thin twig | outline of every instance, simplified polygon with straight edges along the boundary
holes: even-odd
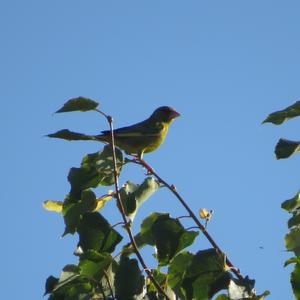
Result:
[[[164,295],[165,299],[171,300],[170,299],[162,288],[153,276],[150,270],[147,266],[142,256],[139,251],[132,232],[130,226],[130,222],[128,221],[127,220],[124,207],[120,197],[119,188],[117,169],[116,155],[115,150],[115,144],[113,126],[113,120],[111,116],[108,116],[102,112],[97,110],[100,113],[106,117],[108,121],[110,129],[111,143],[113,159],[114,175],[114,182],[116,193],[116,197],[117,201],[125,226],[125,228],[127,232],[129,237],[135,253],[144,270],[147,274],[151,281],[159,292]]]
[[[177,191],[174,185],[172,185],[168,183],[154,171],[152,167],[143,159],[138,158],[131,161],[141,165],[146,168],[147,171],[155,177],[158,181],[169,189],[177,198],[187,211],[196,224],[207,239],[216,251],[221,254],[225,254],[207,231],[205,226],[201,224],[197,217],[191,209],[187,204],[183,198]],[[236,276],[240,279],[244,279],[244,278],[240,273],[239,269],[234,267],[234,266],[228,258],[226,255],[226,263],[228,266]]]

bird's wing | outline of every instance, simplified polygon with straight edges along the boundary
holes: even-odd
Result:
[[[131,137],[150,136],[156,136],[160,134],[162,127],[158,123],[154,126],[149,124],[148,119],[144,121],[130,126],[120,128],[114,130],[114,134],[119,137]],[[103,136],[104,135],[110,135],[109,131],[102,131]]]

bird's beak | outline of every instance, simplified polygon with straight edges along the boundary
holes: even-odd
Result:
[[[171,118],[174,119],[180,116],[180,113],[179,113],[174,110],[171,112]]]

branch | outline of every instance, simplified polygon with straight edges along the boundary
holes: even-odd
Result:
[[[120,197],[119,188],[117,169],[116,157],[115,148],[115,144],[113,126],[113,121],[112,117],[107,115],[101,111],[97,110],[95,110],[105,116],[109,124],[110,129],[111,143],[113,157],[114,175],[114,182],[116,193],[116,197],[118,205],[119,206],[123,221],[125,225],[125,228],[127,232],[129,237],[135,253],[144,270],[147,274],[151,281],[159,292],[163,295],[164,295],[165,299],[170,300],[170,299],[162,288],[153,276],[150,270],[147,266],[143,258],[138,249],[137,245],[135,241],[134,236],[131,230],[131,223],[127,220],[124,207]]]
[[[240,273],[239,269],[235,267],[211,236],[207,231],[205,226],[201,224],[197,217],[191,209],[187,204],[183,198],[176,190],[175,186],[168,183],[154,171],[152,167],[143,159],[137,158],[131,161],[138,164],[139,164],[146,168],[147,172],[155,177],[159,182],[170,190],[177,198],[187,211],[189,215],[194,221],[204,235],[208,240],[215,250],[219,253],[225,255],[226,259],[226,263],[235,275],[240,279],[244,279],[244,278]]]

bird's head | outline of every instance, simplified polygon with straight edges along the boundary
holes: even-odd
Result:
[[[168,106],[163,106],[156,109],[151,116],[151,118],[155,119],[157,121],[161,122],[170,123],[174,119],[180,116],[181,115],[172,108]]]

